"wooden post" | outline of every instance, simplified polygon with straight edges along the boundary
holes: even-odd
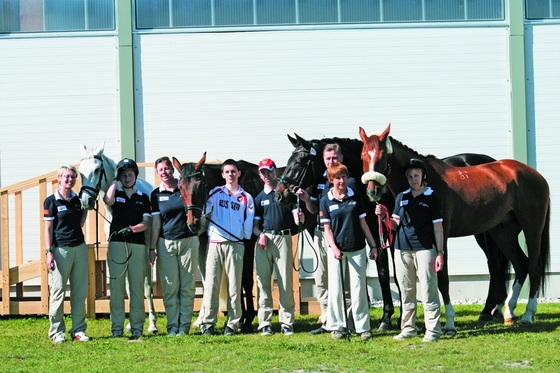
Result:
[[[0,198],[1,206],[1,222],[2,258],[2,314],[6,315],[10,314],[10,285],[9,240],[9,209],[8,192],[6,192],[1,194]]]

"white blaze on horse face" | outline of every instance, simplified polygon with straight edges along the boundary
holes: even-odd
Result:
[[[375,166],[374,162],[376,154],[376,150],[371,150],[373,151],[368,151],[368,153],[370,157],[369,170],[367,171],[374,172],[375,170]]]

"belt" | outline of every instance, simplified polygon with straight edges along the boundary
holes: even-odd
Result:
[[[278,230],[280,231],[274,230],[270,230],[264,229],[263,232],[272,234],[273,235],[288,235],[292,232],[291,231],[290,229]]]
[[[324,232],[324,226],[319,226],[318,224],[317,229]]]

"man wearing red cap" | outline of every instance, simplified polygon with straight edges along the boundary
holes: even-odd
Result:
[[[291,234],[291,229],[294,225],[294,220],[300,217],[294,209],[294,218],[289,207],[278,205],[274,197],[274,192],[277,185],[277,169],[273,160],[266,158],[258,163],[259,174],[264,183],[264,188],[255,199],[255,214],[253,228],[253,233],[259,237],[255,258],[258,289],[258,314],[259,324],[258,328],[265,337],[273,334],[271,322],[273,311],[272,288],[271,280],[273,269],[276,276],[279,292],[279,321],[281,325],[281,333],[287,336],[293,334],[294,311],[295,305],[293,291],[293,260]]]

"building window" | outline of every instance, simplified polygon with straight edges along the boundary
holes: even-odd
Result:
[[[168,28],[253,26],[298,25],[376,23],[404,22],[488,21],[505,19],[504,0],[136,0],[136,29]]]
[[[46,32],[100,30],[115,30],[115,0],[0,0],[0,33]]]
[[[560,18],[560,0],[526,0],[526,19],[547,19]]]

